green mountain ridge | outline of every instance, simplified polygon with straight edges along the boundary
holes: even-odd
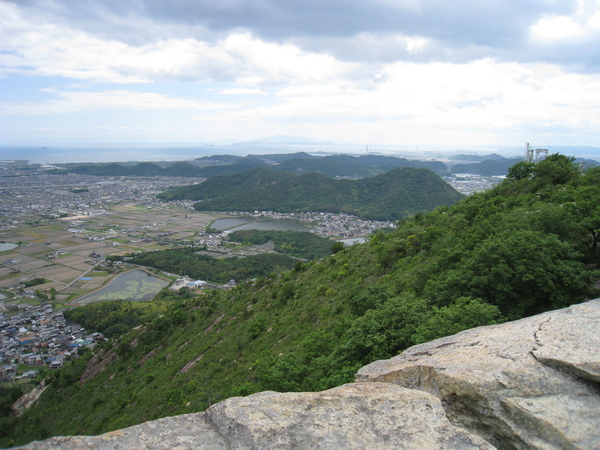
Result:
[[[193,206],[200,211],[248,211],[263,210],[282,212],[306,212],[310,211],[338,213],[342,212],[374,220],[397,220],[408,217],[418,212],[428,211],[440,206],[449,205],[465,197],[428,169],[404,168],[394,169],[381,175],[357,180],[336,180],[315,172],[299,175],[262,168],[233,175],[212,178],[200,184],[169,189],[158,196],[165,201],[178,199],[201,200]]]
[[[508,168],[523,158],[508,159],[494,154],[485,157],[462,155],[457,156],[455,160],[480,161],[480,162],[458,164],[458,170],[454,166],[451,171],[445,163],[440,161],[412,160],[400,157],[373,154],[356,156],[342,155],[317,156],[302,152],[285,154],[249,155],[244,157],[235,155],[215,155],[196,158],[193,163],[188,162],[132,163],[89,163],[81,164],[73,163],[65,164],[62,169],[48,171],[48,173],[66,173],[70,172],[96,176],[164,176],[210,178],[215,176],[238,173],[254,168],[269,167],[275,170],[299,174],[315,172],[331,177],[362,178],[376,176],[400,167],[426,168],[441,176],[457,173],[472,173],[486,175],[506,175]]]
[[[597,296],[600,229],[600,167],[583,171],[568,157],[554,155],[536,165],[521,162],[512,167],[506,180],[493,189],[400,222],[395,232],[374,234],[367,243],[350,247],[311,263],[299,263],[291,270],[258,279],[230,290],[172,299],[163,314],[119,337],[101,345],[49,377],[49,387],[30,409],[17,419],[2,418],[3,442],[13,445],[60,434],[97,434],[165,416],[200,411],[225,398],[266,390],[287,391],[317,391],[352,381],[357,369],[374,360],[392,357],[410,346],[476,326],[498,323],[577,303]]]

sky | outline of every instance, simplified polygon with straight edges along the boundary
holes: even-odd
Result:
[[[142,143],[207,143],[258,140],[277,135],[302,136],[315,140],[366,145],[453,146],[524,146],[526,141],[534,145],[600,146],[600,0],[246,0],[0,0],[0,146],[23,145]]]

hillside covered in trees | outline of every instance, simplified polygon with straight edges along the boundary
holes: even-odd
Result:
[[[535,165],[522,162],[511,167],[508,178],[491,191],[474,195],[454,204],[401,221],[395,232],[374,234],[367,243],[350,247],[314,262],[296,264],[292,270],[270,275],[230,290],[216,291],[186,299],[173,299],[164,314],[99,347],[48,377],[49,386],[36,404],[18,418],[4,418],[1,429],[4,443],[19,444],[57,434],[96,434],[164,416],[199,411],[224,398],[266,390],[289,391],[320,390],[351,381],[357,369],[372,361],[393,356],[412,345],[476,326],[502,322],[577,303],[597,296],[600,229],[600,167],[583,170],[568,157],[553,155]]]
[[[441,161],[414,160],[401,157],[374,154],[355,156],[342,154],[338,155],[319,156],[301,152],[296,153],[239,156],[233,155],[218,155],[201,157],[191,161],[166,162],[112,163],[76,163],[62,164],[61,168],[47,172],[56,174],[73,173],[97,176],[161,176],[211,178],[215,176],[236,174],[249,170],[264,167],[269,167],[277,171],[299,174],[314,172],[331,177],[362,178],[376,176],[394,169],[405,167],[416,168],[426,168],[441,176],[453,173],[472,173],[484,175],[505,175],[509,167],[523,158],[510,159],[494,154],[485,156],[471,155],[457,156],[459,163],[454,167]]]
[[[371,220],[399,220],[419,212],[432,210],[436,207],[449,205],[464,197],[439,177],[427,169],[402,168],[392,170],[381,175],[357,180],[338,180],[314,172],[298,175],[263,168],[232,175],[215,177],[196,185],[171,188],[158,196],[165,201],[180,199],[199,200],[193,207],[200,211],[248,211],[263,210],[282,212],[303,212],[314,211],[318,212],[347,213]]]

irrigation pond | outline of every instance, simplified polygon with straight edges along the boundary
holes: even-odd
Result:
[[[157,277],[143,270],[133,270],[117,276],[109,283],[105,286],[94,292],[74,300],[70,304],[81,306],[95,302],[111,300],[150,301],[158,292],[169,284],[169,281]]]

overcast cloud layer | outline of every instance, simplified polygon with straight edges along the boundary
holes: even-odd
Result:
[[[522,145],[526,141],[542,145],[600,145],[600,0],[515,0],[168,0],[0,0],[0,145],[29,145],[63,143],[183,143],[251,140],[273,135],[299,135],[317,139],[356,144],[427,145]]]

